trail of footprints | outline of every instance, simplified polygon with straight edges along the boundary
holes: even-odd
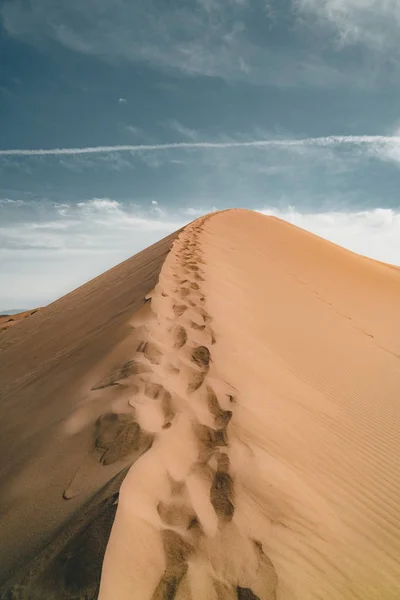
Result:
[[[130,391],[124,413],[108,412],[97,419],[94,429],[94,445],[102,465],[109,465],[134,453],[142,454],[150,449],[154,441],[171,429],[179,418],[187,420],[198,449],[196,457],[185,476],[177,479],[176,473],[169,472],[170,491],[169,498],[160,500],[157,505],[165,558],[165,572],[153,593],[152,600],[167,600],[197,597],[183,586],[191,562],[201,552],[202,540],[208,535],[214,535],[233,520],[235,509],[235,496],[234,481],[230,473],[229,444],[228,431],[235,399],[229,387],[217,396],[212,384],[212,349],[215,339],[210,317],[205,308],[205,297],[202,290],[204,260],[197,240],[205,220],[199,220],[179,236],[162,270],[159,282],[148,298],[153,315],[146,328],[145,339],[139,343],[134,357],[91,389],[99,390],[113,386]],[[238,582],[228,583],[213,573],[214,598],[255,600],[260,599],[249,588],[237,586]],[[209,512],[196,501],[196,490],[203,490],[206,485],[208,489]],[[260,542],[253,542],[260,557],[260,569],[265,558],[269,570],[272,566],[263,553]],[[201,482],[200,488],[189,489],[188,479]],[[275,598],[275,592],[260,598]]]

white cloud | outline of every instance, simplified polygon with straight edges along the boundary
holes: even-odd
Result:
[[[83,202],[78,203],[77,205],[79,208],[91,211],[91,210],[102,211],[114,211],[119,209],[120,205],[118,201],[105,198],[95,198],[90,200]]]
[[[8,198],[0,198],[0,204],[5,205],[20,206],[24,204],[26,203],[22,200],[16,200]]]
[[[182,124],[177,120],[171,120],[168,125],[171,129],[179,134],[186,139],[193,141],[198,141],[200,136],[199,132],[193,129],[187,127]]]
[[[361,135],[333,136],[296,139],[272,139],[241,141],[232,140],[217,142],[182,142],[158,144],[145,144],[66,148],[38,149],[6,149],[0,150],[0,157],[15,156],[73,156],[95,154],[104,154],[116,161],[119,153],[137,153],[148,166],[157,168],[162,164],[160,158],[150,158],[150,154],[164,151],[191,150],[268,149],[284,149],[296,152],[301,152],[311,148],[324,150],[340,150],[345,148],[356,153],[363,153],[384,160],[400,163],[400,136],[368,135]]]
[[[16,306],[29,307],[50,302],[179,228],[191,220],[218,208],[199,201],[198,206],[186,207],[174,213],[153,203],[147,211],[135,205],[127,205],[108,198],[95,198],[75,205],[54,205],[46,220],[26,221],[21,211],[21,221],[0,227],[0,277],[2,282],[0,300],[0,310]],[[292,207],[281,210],[267,207],[259,212],[279,217],[356,252],[387,262],[400,265],[400,211],[379,208],[365,211],[324,211],[303,213]]]
[[[259,33],[263,27],[267,34],[272,22],[270,12],[264,8],[265,2],[261,0],[253,5],[247,0],[194,0],[188,3],[176,2],[171,4],[148,0],[144,2],[128,2],[121,0],[68,0],[5,0],[0,5],[0,18],[6,31],[14,37],[40,46],[51,40],[77,52],[94,55],[108,62],[126,61],[149,64],[167,70],[178,70],[188,76],[203,75],[238,81],[249,81],[254,84],[275,84],[281,86],[292,86],[300,82],[325,86],[348,81],[342,70],[326,63],[318,52],[307,50],[308,37],[304,37],[306,43],[304,49],[289,54],[271,49]],[[365,77],[360,77],[357,70],[351,72],[353,84],[365,85]],[[261,21],[254,33],[251,21],[259,8]]]
[[[362,42],[375,49],[382,50],[394,45],[398,46],[398,41],[400,33],[400,0],[294,0],[297,7],[307,14],[315,15],[321,22],[332,26],[336,29],[341,44],[350,44]]]
[[[0,297],[0,308],[27,307],[50,302],[115,265],[184,225],[189,219],[183,215],[167,213],[154,204],[148,212],[135,205],[126,205],[108,198],[94,198],[75,205],[69,204],[39,206],[38,215],[47,214],[46,220],[32,220],[32,215],[26,220],[25,213],[21,211],[21,220],[0,226],[0,278],[2,282]]]
[[[131,134],[143,136],[143,132],[139,127],[128,124],[124,126],[124,129]]]
[[[336,211],[303,213],[290,206],[287,210],[278,210],[274,208],[265,208],[261,213],[276,216],[357,253],[385,262],[400,265],[400,210],[376,208],[362,211]]]
[[[118,100],[119,103],[123,104],[127,103],[127,99],[122,97],[121,96]]]

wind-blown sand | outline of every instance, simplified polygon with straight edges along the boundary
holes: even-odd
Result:
[[[310,599],[399,599],[400,589],[400,270],[352,253],[282,221],[241,209],[211,214],[66,297],[6,334],[8,347],[0,348],[2,485],[0,504],[0,580],[4,581],[1,598],[129,600]],[[108,540],[99,587],[101,562]]]
[[[0,333],[4,332],[19,323],[23,320],[34,314],[41,309],[37,308],[35,309],[21,312],[13,314],[0,314]]]

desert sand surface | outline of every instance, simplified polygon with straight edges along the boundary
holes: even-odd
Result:
[[[23,320],[39,311],[41,309],[36,307],[36,309],[25,311],[10,315],[6,314],[0,314],[0,333],[7,330],[15,325],[19,323]]]
[[[122,600],[226,600],[396,599],[400,598],[400,270],[355,254],[278,219],[237,209],[209,214],[29,318],[0,339],[0,421],[2,462],[0,509],[0,597],[9,600],[35,598]]]

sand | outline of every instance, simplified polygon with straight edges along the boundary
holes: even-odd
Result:
[[[56,599],[73,598],[74,590],[83,588],[88,598],[93,597],[99,582],[102,557],[115,510],[114,499],[126,469],[135,459],[135,453],[114,464],[104,466],[96,460],[93,450],[93,427],[98,415],[109,411],[114,401],[114,388],[91,390],[95,383],[119,365],[119,353],[127,354],[123,346],[131,347],[132,317],[145,302],[144,295],[156,285],[162,264],[174,238],[175,233],[38,312],[0,336],[0,598]],[[89,423],[82,422],[79,430],[76,421],[83,407],[89,408]],[[110,524],[107,530],[99,536],[97,523],[102,520]],[[89,560],[76,558],[75,547],[80,547]],[[65,499],[71,491],[71,483],[74,487],[75,498]],[[13,597],[11,587],[18,590]],[[75,429],[69,425],[75,420]]]
[[[4,331],[9,329],[40,310],[40,308],[33,309],[10,315],[6,314],[0,314],[0,335]]]
[[[0,353],[0,378],[9,394],[1,399],[2,454],[5,458],[0,511],[2,598],[97,598],[104,600],[312,599],[398,599],[400,591],[400,362],[400,270],[357,255],[280,220],[243,210],[230,210],[200,218],[179,233],[78,290],[7,333],[19,337]],[[71,332],[65,326],[73,314],[78,321]],[[119,299],[130,295],[136,299],[131,307]]]

